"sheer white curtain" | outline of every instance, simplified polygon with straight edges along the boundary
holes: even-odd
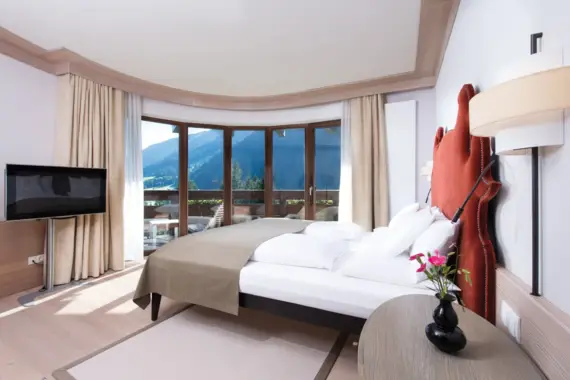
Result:
[[[123,211],[124,215],[124,250],[125,260],[139,261],[143,261],[144,257],[143,235],[144,225],[144,200],[142,158],[142,134],[141,129],[142,107],[142,97],[132,94],[127,94],[126,102],[125,133],[125,176],[124,207]]]
[[[339,203],[339,221],[346,222],[352,222],[352,159],[350,119],[350,105],[349,101],[343,101],[343,116],[341,122],[341,163],[340,180]]]

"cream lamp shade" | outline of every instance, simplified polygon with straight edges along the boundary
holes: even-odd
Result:
[[[519,150],[534,147],[562,145],[564,141],[563,121],[564,109],[570,108],[570,67],[560,67],[523,76],[500,84],[476,95],[470,102],[470,131],[473,136],[495,137],[495,147],[497,153],[515,153]]]

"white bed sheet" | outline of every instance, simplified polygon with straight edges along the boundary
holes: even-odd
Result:
[[[240,292],[267,298],[278,300],[367,319],[373,311],[382,303],[396,297],[408,294],[434,294],[434,292],[426,288],[427,282],[420,283],[409,287],[389,284],[344,276],[339,273],[323,269],[290,266],[258,262],[250,262],[240,271]]]

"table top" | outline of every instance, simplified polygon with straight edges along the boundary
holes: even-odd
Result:
[[[366,322],[360,337],[358,353],[358,368],[360,377],[366,380],[395,379],[412,379],[416,380],[427,379],[460,379],[465,380],[476,379],[527,380],[546,379],[531,360],[513,340],[490,323],[476,314],[458,305],[454,305],[459,319],[459,325],[467,338],[467,346],[455,355],[445,354],[432,345],[425,336],[425,326],[433,321],[432,314],[439,301],[434,296],[420,295],[407,295],[390,300],[376,309]]]

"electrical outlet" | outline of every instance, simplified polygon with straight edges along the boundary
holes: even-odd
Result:
[[[41,255],[33,256],[28,257],[28,265],[41,264],[43,264],[44,259],[44,255],[42,253]]]
[[[521,323],[520,316],[511,308],[509,304],[502,300],[501,305],[501,321],[507,329],[510,335],[520,344],[521,340],[520,335],[520,329]]]

